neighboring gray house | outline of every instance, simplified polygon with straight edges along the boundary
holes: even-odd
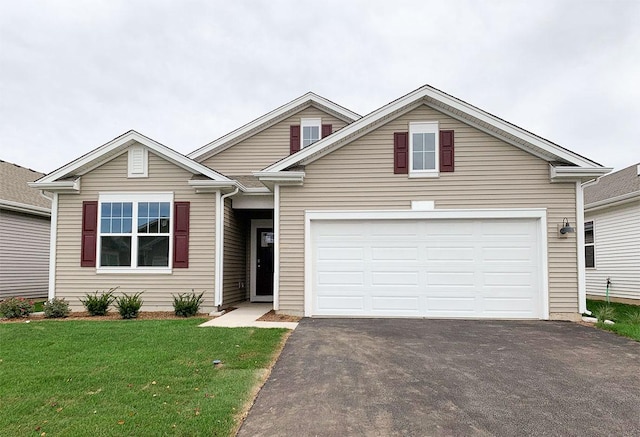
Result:
[[[632,303],[640,303],[640,164],[635,164],[624,169],[599,178],[595,183],[586,183],[584,188],[585,216],[585,246],[586,282],[588,297],[602,298],[606,295],[607,281],[610,280],[609,293],[613,300],[622,301],[633,299]]]
[[[17,165],[0,160],[0,300],[10,297],[46,298],[48,285],[51,202],[40,194],[39,190],[31,188],[26,184],[43,176],[43,174]]]

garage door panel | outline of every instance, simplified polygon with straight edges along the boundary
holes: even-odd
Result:
[[[419,296],[410,297],[408,296],[403,297],[391,296],[373,296],[371,301],[372,303],[372,310],[377,311],[395,311],[400,310],[406,312],[415,313],[419,312]]]
[[[371,273],[371,285],[376,286],[402,286],[407,285],[416,287],[419,279],[419,271],[410,272],[404,271],[400,272],[384,271],[376,271]]]
[[[454,276],[451,272],[439,272],[427,273],[426,278],[426,286],[429,287],[439,286],[456,287],[475,287],[476,280],[476,276],[475,272],[465,272],[457,271]]]
[[[418,259],[418,247],[391,247],[371,246],[371,259],[374,261],[408,261]]]
[[[313,281],[313,315],[396,316],[524,318],[537,318],[541,317],[540,245],[537,219],[501,219],[411,220],[334,220],[312,222],[311,234]]]

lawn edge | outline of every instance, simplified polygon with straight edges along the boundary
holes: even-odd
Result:
[[[239,411],[235,416],[235,425],[231,430],[230,436],[236,436],[254,404],[260,391],[265,384],[272,372],[272,370],[280,356],[289,338],[293,332],[293,330],[289,330],[283,335],[278,347],[274,352],[271,360],[262,375],[258,377],[256,383],[250,392],[247,400]],[[270,328],[258,328],[261,329],[272,329]]]

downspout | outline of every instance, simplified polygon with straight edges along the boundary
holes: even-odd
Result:
[[[220,191],[216,191],[216,244],[215,267],[215,278],[214,305],[219,311],[223,301],[223,281],[224,237],[224,218],[225,202],[226,198],[233,196],[239,192],[239,187],[236,186],[233,192],[222,195]]]
[[[57,231],[58,201],[59,194],[54,192],[51,201],[50,235],[49,259],[48,300],[55,299],[56,263]],[[43,197],[47,197],[42,192]]]
[[[576,186],[576,241],[578,272],[578,295],[579,313],[583,314],[587,312],[586,299],[586,267],[584,247],[584,204],[583,187],[580,181],[576,181]]]

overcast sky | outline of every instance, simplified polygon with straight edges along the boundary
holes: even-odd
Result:
[[[0,159],[48,173],[132,128],[185,154],[310,90],[363,115],[423,85],[431,85],[602,164],[619,169],[640,161],[640,0],[433,1],[321,1],[107,0],[99,1],[0,1]]]

